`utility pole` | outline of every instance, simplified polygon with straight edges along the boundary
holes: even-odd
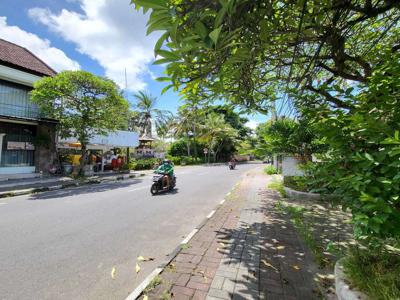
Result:
[[[128,100],[127,87],[127,72],[125,67],[124,71],[125,79],[125,96]],[[127,164],[131,163],[130,162],[130,149],[131,148],[127,147]]]

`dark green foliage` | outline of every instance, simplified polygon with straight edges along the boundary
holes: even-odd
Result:
[[[330,149],[323,158],[323,162],[313,172],[313,177],[324,181],[324,186],[327,193],[333,193],[340,198],[344,207],[352,210],[356,236],[381,237],[400,237],[400,139],[399,135],[400,127],[400,54],[392,57],[375,71],[367,85],[358,95],[347,94],[347,100],[357,104],[350,112],[332,111],[326,107],[324,112],[321,106],[318,114],[310,107],[304,108],[303,112],[308,115],[324,137]],[[388,76],[390,73],[397,76]]]
[[[169,148],[168,153],[170,156],[187,156],[187,143],[185,139],[180,139],[176,141],[175,141],[171,144]],[[205,146],[205,144],[198,141],[196,141],[196,145],[193,140],[190,143],[190,153],[194,154],[195,152],[195,147],[197,147],[198,151],[198,156],[201,157],[203,156],[202,150]]]

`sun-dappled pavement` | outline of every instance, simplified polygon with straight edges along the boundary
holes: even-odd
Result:
[[[315,280],[320,270],[314,255],[298,233],[288,214],[278,209],[280,201],[278,193],[266,187],[268,181],[273,180],[273,177],[262,174],[260,168],[249,172],[213,216],[199,231],[188,244],[184,245],[181,251],[144,293],[150,299],[287,299],[321,299],[321,287]]]

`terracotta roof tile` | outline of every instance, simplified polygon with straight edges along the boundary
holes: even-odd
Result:
[[[57,73],[40,59],[31,52],[25,48],[15,44],[2,39],[0,39],[0,64],[10,65],[17,68],[25,71],[31,73],[48,76],[53,76]]]

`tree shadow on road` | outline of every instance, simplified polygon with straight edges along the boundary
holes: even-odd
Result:
[[[78,187],[71,187],[63,189],[52,191],[43,192],[31,195],[27,200],[31,201],[34,200],[49,200],[59,198],[89,194],[103,192],[125,188],[131,186],[134,188],[139,183],[143,182],[143,179],[129,179],[131,180],[118,181],[102,183],[95,183]]]

